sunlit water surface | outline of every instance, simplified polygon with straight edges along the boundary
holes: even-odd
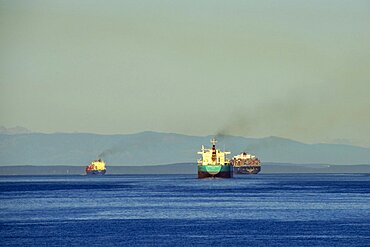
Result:
[[[0,246],[194,246],[198,245],[215,246],[370,246],[370,174],[259,174],[257,175],[239,175],[232,179],[209,179],[199,180],[193,175],[130,175],[93,177],[81,176],[12,176],[0,177]]]

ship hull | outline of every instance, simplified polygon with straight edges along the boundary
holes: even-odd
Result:
[[[104,175],[106,172],[106,170],[89,170],[91,171],[86,171],[86,175],[99,175],[97,176],[101,175]]]
[[[233,176],[233,166],[231,165],[198,165],[198,178],[232,178]]]
[[[245,167],[234,167],[234,172],[238,174],[257,174],[261,171],[261,167],[247,166],[243,166]]]

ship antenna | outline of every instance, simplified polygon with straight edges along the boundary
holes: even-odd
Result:
[[[213,137],[210,141],[213,146],[215,146],[215,145],[217,142],[218,141],[214,138]]]

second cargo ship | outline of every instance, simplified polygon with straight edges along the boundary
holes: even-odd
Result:
[[[237,173],[242,174],[258,174],[261,170],[261,163],[259,159],[255,156],[246,152],[242,152],[242,153],[232,158],[231,163],[234,167],[234,171]]]
[[[223,152],[217,149],[216,150],[216,145],[217,141],[214,139],[211,140],[212,148],[210,149],[205,149],[203,145],[201,151],[197,153],[202,155],[202,158],[198,160],[198,178],[233,178],[233,167],[230,162],[225,155],[230,154],[230,152]]]

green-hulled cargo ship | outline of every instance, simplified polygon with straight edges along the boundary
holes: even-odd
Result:
[[[197,153],[202,155],[202,158],[198,160],[198,178],[233,178],[233,167],[230,162],[225,155],[230,154],[230,152],[223,152],[217,149],[216,150],[216,145],[217,141],[214,139],[211,140],[212,145],[212,149],[205,149],[203,145],[202,146],[201,151]]]

